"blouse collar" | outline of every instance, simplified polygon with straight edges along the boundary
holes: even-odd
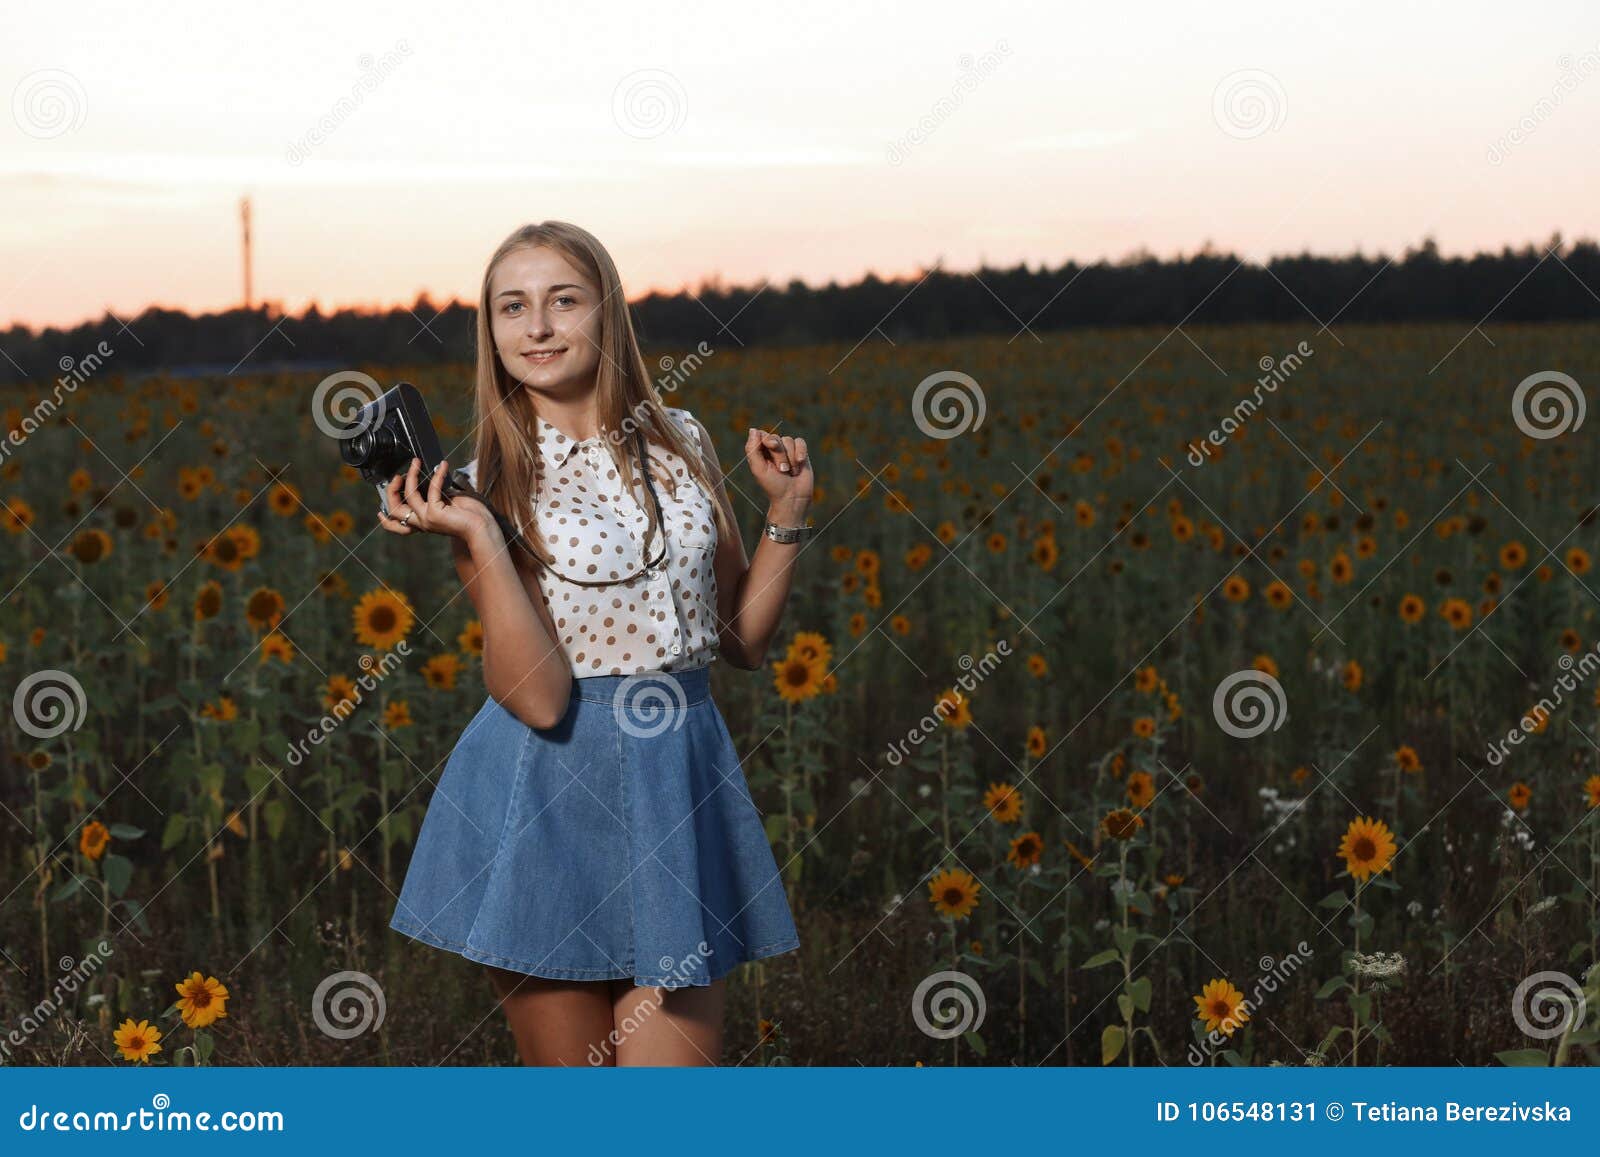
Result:
[[[535,414],[538,447],[550,465],[560,467],[580,447],[592,445],[601,445],[604,440],[601,435],[582,440],[574,440],[566,435],[540,415]]]

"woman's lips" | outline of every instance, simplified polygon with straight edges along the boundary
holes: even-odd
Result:
[[[555,359],[565,352],[565,347],[554,351],[543,352],[524,355],[526,361],[536,364],[545,364]]]

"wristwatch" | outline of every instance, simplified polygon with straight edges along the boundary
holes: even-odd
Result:
[[[768,538],[775,542],[783,544],[792,544],[806,541],[816,533],[817,528],[811,525],[796,527],[781,526],[769,521],[765,525],[765,533]]]

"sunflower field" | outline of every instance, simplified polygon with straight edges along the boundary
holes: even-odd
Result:
[[[1579,324],[1088,329],[944,342],[716,351],[660,388],[713,432],[751,551],[766,508],[736,452],[749,425],[807,437],[819,487],[783,631],[762,673],[717,668],[712,688],[741,754],[801,930],[800,950],[731,975],[725,1064],[1584,1065],[1600,1058],[1600,527],[1583,389],[1600,381],[1600,331]],[[376,500],[318,426],[312,398],[327,371],[121,377],[113,359],[81,383],[39,382],[4,393],[0,671],[12,707],[0,734],[0,1059],[9,1064],[502,1064],[517,1055],[482,968],[387,930],[410,849],[452,744],[483,701],[482,632],[439,538],[381,533]],[[455,465],[471,457],[471,369],[358,366],[384,384],[417,383]]]

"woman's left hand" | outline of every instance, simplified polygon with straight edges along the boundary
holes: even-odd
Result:
[[[767,496],[770,505],[783,508],[799,518],[810,505],[814,489],[814,474],[804,438],[782,436],[751,428],[746,443],[746,456],[753,476]]]

